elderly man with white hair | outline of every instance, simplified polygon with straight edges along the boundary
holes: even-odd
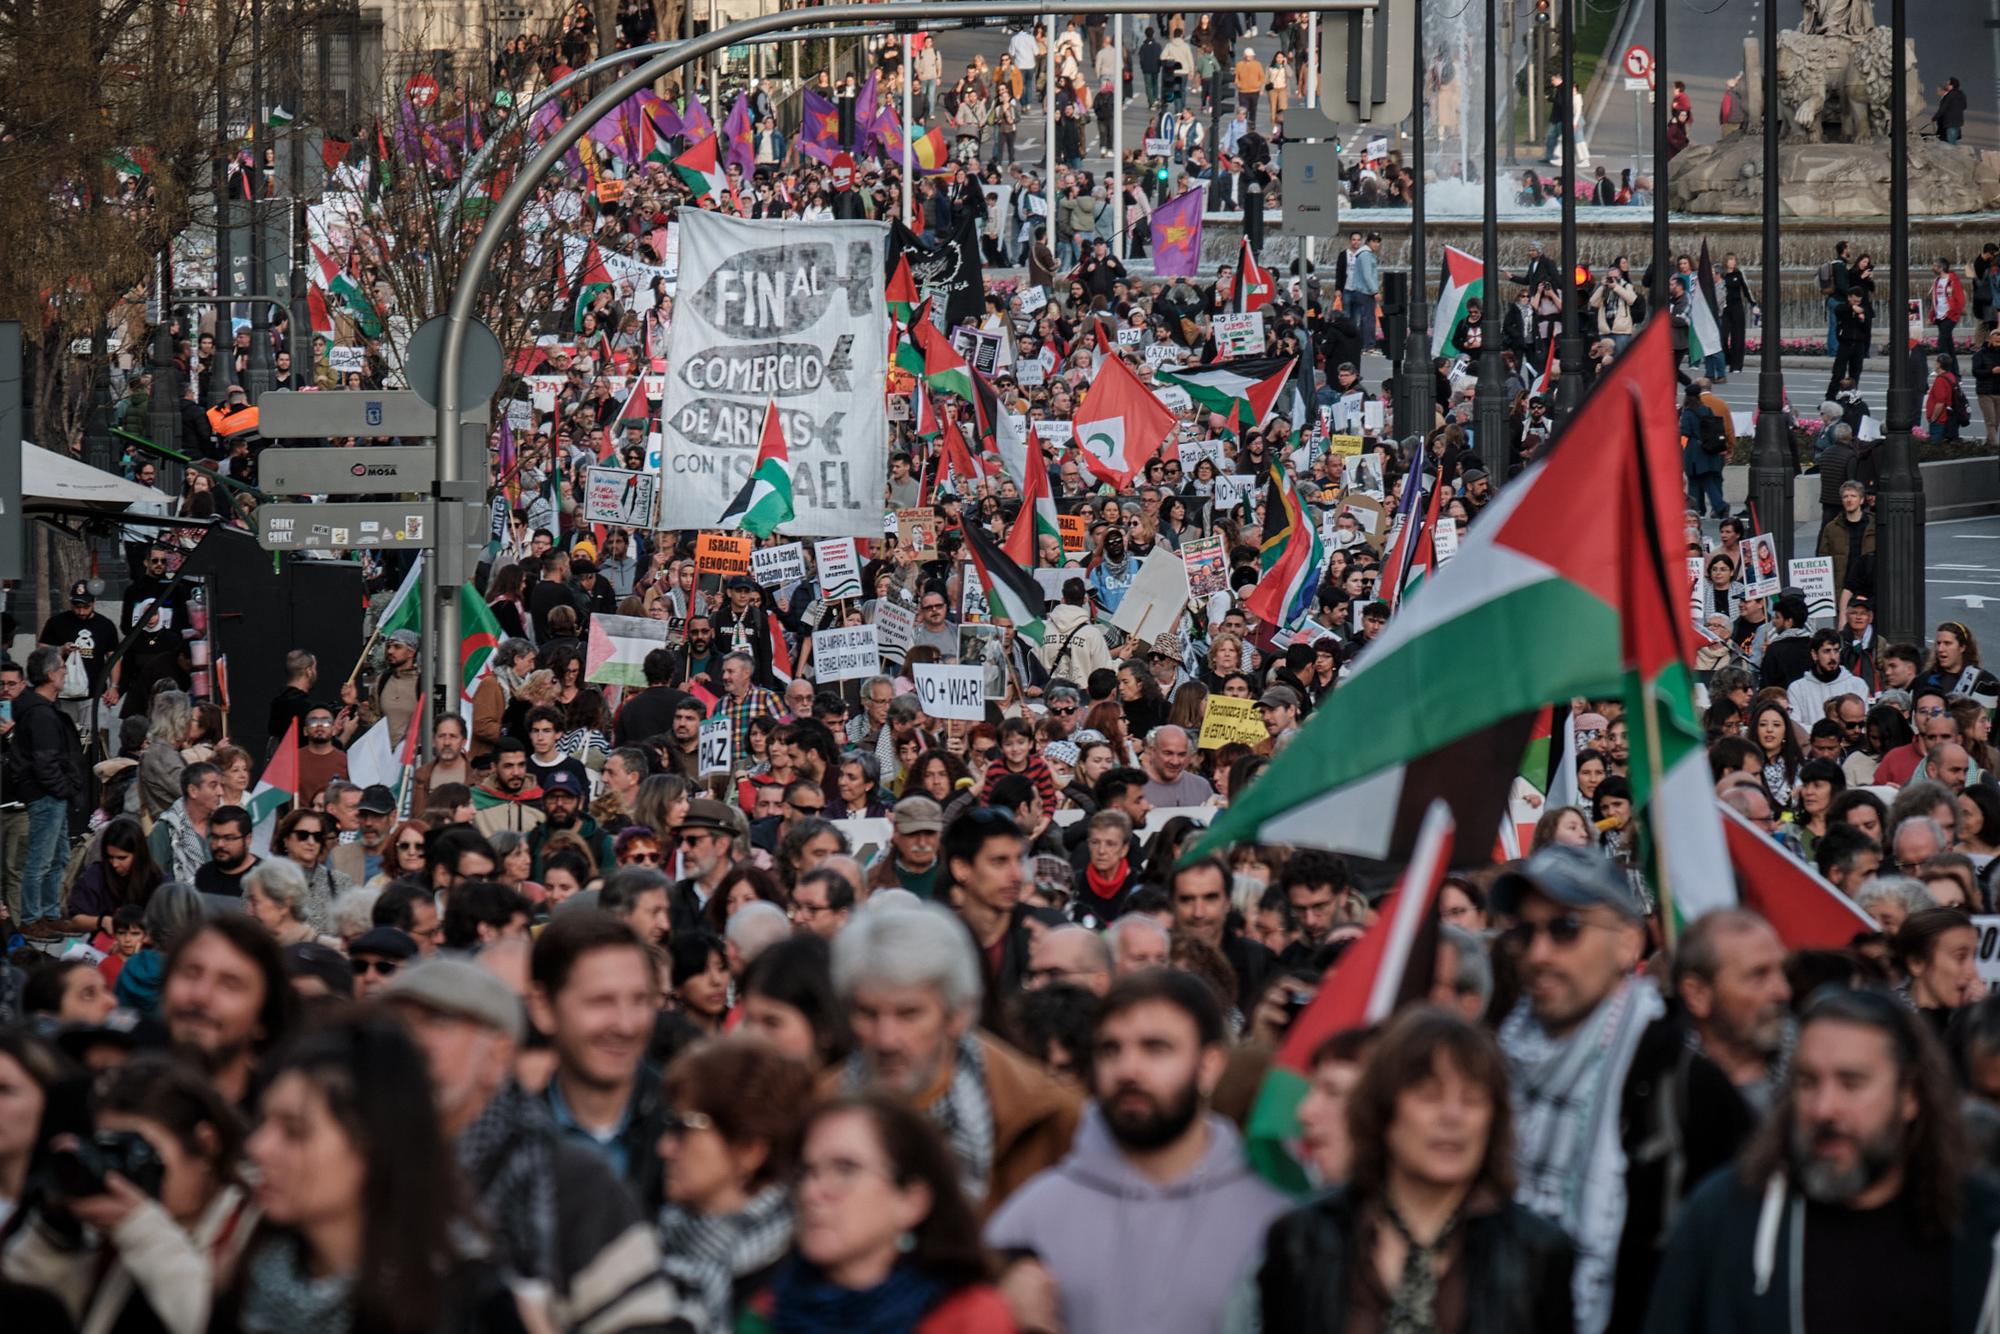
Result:
[[[792,926],[784,909],[777,904],[755,899],[728,917],[724,935],[730,973],[739,983],[744,973],[757,956],[770,946],[792,934]]]
[[[949,909],[925,903],[915,908],[880,907],[855,915],[833,941],[832,974],[836,991],[848,1011],[856,1045],[840,1081],[849,1090],[878,1085],[905,1096],[937,1125],[949,1145],[969,1196],[988,1213],[1032,1176],[1058,1162],[1071,1144],[1080,1112],[1077,1097],[1012,1048],[975,1027],[981,1004],[981,973],[971,936]]]
[[[1156,918],[1142,914],[1127,914],[1112,922],[1107,934],[1113,955],[1113,972],[1117,978],[1149,968],[1168,966],[1170,951],[1170,937],[1168,931]]]
[[[1885,935],[1895,936],[1910,915],[1937,906],[1922,882],[1911,876],[1877,876],[1864,883],[1855,893],[1856,904],[1874,919]]]

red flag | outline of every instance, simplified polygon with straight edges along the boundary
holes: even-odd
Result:
[[[334,172],[341,164],[351,149],[352,144],[327,137],[322,141],[322,157],[325,169],[329,173]]]
[[[1101,327],[1098,336],[1103,357],[1083,404],[1072,416],[1074,437],[1092,474],[1123,491],[1159,450],[1168,434],[1178,423],[1173,412],[1161,403],[1105,341]]]
[[[1734,868],[1741,905],[1766,919],[1787,949],[1845,949],[1857,934],[1878,931],[1880,926],[1845,894],[1793,857],[1726,803],[1718,803],[1729,858]]]
[[[787,686],[793,680],[793,664],[790,650],[781,625],[775,613],[767,610],[767,624],[771,640],[772,668],[774,676]]]

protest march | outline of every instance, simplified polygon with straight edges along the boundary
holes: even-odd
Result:
[[[728,81],[674,75],[618,103],[533,188],[479,302],[499,363],[466,418],[468,473],[433,468],[432,428],[287,435],[281,423],[364,400],[435,417],[419,331],[454,279],[409,280],[480,233],[512,177],[593,95],[544,91],[591,57],[658,38],[651,7],[622,3],[501,44],[482,71],[398,87],[353,143],[324,139],[325,194],[299,208],[309,320],[249,321],[168,288],[125,298],[131,341],[111,394],[121,499],[52,541],[104,541],[110,561],[14,589],[0,676],[0,1327],[16,1331],[919,1331],[923,1334],[2000,1332],[2000,682],[1964,619],[1893,644],[1877,631],[1879,456],[1859,431],[1860,362],[1786,431],[1799,484],[1823,503],[1798,554],[1742,496],[1726,381],[1735,256],[1658,255],[1674,299],[1639,314],[1626,260],[1565,284],[1542,251],[1488,292],[1482,259],[1431,238],[1419,267],[1430,394],[1400,392],[1407,312],[1384,305],[1386,211],[1408,203],[1407,158],[1366,134],[1343,148],[1343,235],[1280,260],[1288,115],[1318,104],[1304,12],[1026,18],[976,51],[944,32],[866,38],[815,76],[740,57]],[[1976,288],[1975,399],[2000,415],[2000,250],[1943,266],[1925,304],[1956,399],[1952,285]],[[1564,301],[1587,331],[1581,400],[1557,401]],[[276,194],[255,157],[228,169],[247,199]],[[1870,7],[1812,2],[1825,33]],[[1505,441],[1481,421],[1497,364]],[[1447,69],[1422,94],[1433,114],[1457,95]]]

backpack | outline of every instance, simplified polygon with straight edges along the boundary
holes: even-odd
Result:
[[[1730,444],[1721,419],[1711,410],[1704,409],[1698,416],[1701,449],[1710,456],[1724,456],[1730,451]]]
[[[1833,266],[1836,261],[1831,260],[1822,264],[1817,271],[1817,280],[1822,295],[1831,296],[1835,293]]]
[[[1971,415],[1968,403],[1962,388],[1962,382],[1955,378],[1952,386],[1951,409],[1955,426],[1959,428],[1965,428],[1971,424]]]
[[[1645,322],[1649,313],[1649,302],[1645,289],[1635,288],[1635,296],[1629,307],[1629,313],[1632,324],[1636,328]]]

